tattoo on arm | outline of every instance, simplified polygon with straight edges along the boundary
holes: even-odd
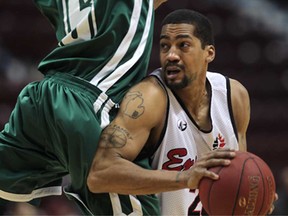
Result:
[[[132,138],[128,132],[128,131],[121,127],[116,125],[111,125],[106,128],[103,131],[101,135],[100,142],[100,146],[98,147],[107,148],[121,148],[127,144],[128,139],[132,139]]]
[[[144,100],[142,95],[141,92],[137,91],[138,92],[128,92],[126,96],[125,95],[126,104],[124,104],[125,108],[124,109],[124,114],[130,117],[131,118],[136,119],[141,116],[144,112],[145,111],[145,107],[143,106]]]

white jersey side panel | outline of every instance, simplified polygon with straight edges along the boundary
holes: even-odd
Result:
[[[212,130],[207,132],[201,131],[192,118],[189,116],[170,90],[166,87],[167,92],[169,99],[169,110],[166,128],[166,132],[159,147],[155,153],[152,163],[154,169],[176,170],[180,171],[189,169],[200,156],[205,152],[220,148],[228,147],[238,149],[238,145],[237,138],[234,131],[230,115],[228,103],[226,78],[224,76],[217,73],[207,72],[207,78],[211,85],[211,102],[210,115],[212,123]],[[202,205],[199,201],[198,190],[194,191],[188,189],[172,191],[159,194],[162,211],[162,215],[182,215],[201,214]],[[158,71],[152,73],[155,75],[161,80],[161,78]]]

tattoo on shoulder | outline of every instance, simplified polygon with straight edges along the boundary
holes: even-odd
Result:
[[[126,104],[124,104],[125,108],[124,109],[124,114],[130,117],[131,118],[136,119],[142,115],[144,113],[145,109],[144,104],[143,106],[144,101],[142,93],[138,91],[134,91],[136,92],[128,92],[126,96],[125,95]]]
[[[100,143],[101,147],[108,148],[120,148],[126,145],[128,139],[132,139],[128,131],[121,127],[116,125],[111,125],[104,129],[101,135],[101,141]]]

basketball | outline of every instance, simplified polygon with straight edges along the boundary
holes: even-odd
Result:
[[[236,155],[229,166],[214,167],[209,169],[219,175],[218,181],[203,177],[199,184],[199,194],[204,210],[210,215],[266,215],[268,212],[274,200],[275,189],[275,182],[274,177],[268,165],[260,158],[252,153],[246,152],[236,151]]]

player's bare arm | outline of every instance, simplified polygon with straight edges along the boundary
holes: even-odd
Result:
[[[237,80],[231,79],[230,78],[231,93],[231,97],[233,113],[237,130],[238,134],[239,150],[243,151],[247,151],[247,149],[246,134],[250,119],[250,100],[248,92],[244,86],[239,82]]]
[[[143,169],[132,163],[146,143],[150,134],[152,129],[158,125],[162,120],[162,116],[166,109],[166,98],[162,89],[157,86],[149,81],[144,81],[129,90],[122,102],[117,116],[106,129],[105,128],[100,139],[99,146],[89,173],[87,184],[91,192],[97,193],[106,192],[114,192],[124,194],[147,194],[165,191],[167,188],[162,184],[166,181],[175,182],[177,172],[166,172],[165,178],[162,171],[152,171]]]
[[[163,89],[155,84],[155,81],[151,82],[151,78],[146,81],[142,82],[130,90],[126,95],[121,105],[120,111],[114,121],[104,130],[100,139],[99,147],[94,158],[88,178],[87,183],[90,191],[94,193],[113,192],[123,194],[149,194],[186,188],[191,187],[194,189],[198,186],[199,179],[203,176],[216,178],[218,177],[207,171],[207,167],[221,165],[226,165],[227,161],[222,158],[231,158],[231,152],[226,151],[209,153],[204,162],[200,160],[199,165],[192,169],[180,173],[176,171],[150,170],[143,169],[132,163],[145,144],[151,134],[153,129],[159,127],[165,115],[166,107],[166,98]]]

